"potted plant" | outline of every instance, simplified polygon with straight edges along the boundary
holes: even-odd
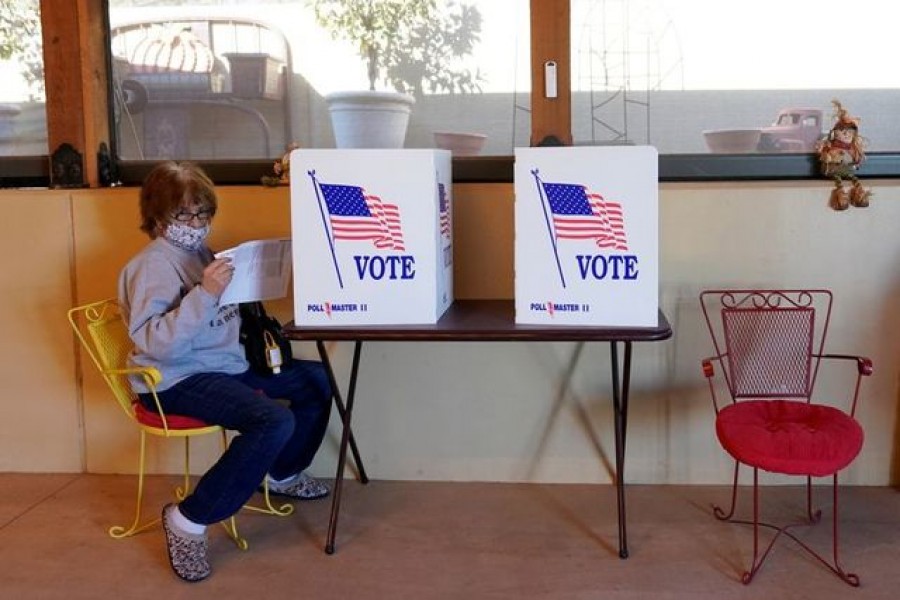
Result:
[[[480,38],[481,16],[476,8],[456,0],[450,0],[439,5],[437,0],[310,0],[318,24],[331,34],[333,39],[343,39],[354,44],[367,67],[368,90],[359,92],[336,92],[325,96],[331,115],[337,147],[402,147],[414,98],[426,92],[463,93],[480,91],[480,74],[463,67],[462,60],[471,53]],[[378,91],[380,85],[394,91]]]

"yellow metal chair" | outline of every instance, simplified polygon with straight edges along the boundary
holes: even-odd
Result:
[[[129,527],[117,525],[110,528],[108,533],[114,538],[124,538],[138,533],[159,522],[158,518],[141,523],[145,462],[146,435],[183,439],[185,454],[183,484],[175,489],[177,498],[182,500],[190,491],[190,438],[211,434],[220,434],[223,451],[228,445],[227,433],[221,426],[211,425],[190,417],[164,413],[154,390],[161,380],[161,374],[156,368],[129,368],[127,358],[133,345],[115,299],[107,299],[70,309],[68,318],[82,346],[108,385],[119,405],[140,431],[140,448],[137,495],[134,519]],[[129,376],[141,377],[154,396],[158,413],[147,409],[138,400],[129,383]],[[244,505],[244,509],[279,516],[287,516],[293,512],[293,505],[273,506],[266,485],[263,481],[263,506]],[[236,520],[232,517],[222,524],[239,548],[246,549],[249,544],[237,533]]]

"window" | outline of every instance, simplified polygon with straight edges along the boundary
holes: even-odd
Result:
[[[113,99],[118,156],[124,160],[269,158],[282,152],[292,135],[290,116],[290,54],[287,42],[279,30],[251,18],[204,14],[200,7],[192,6],[182,10],[156,10],[116,11],[111,14],[111,50],[113,61]]]
[[[471,134],[467,138],[484,144],[469,151],[488,155],[510,155],[514,146],[528,144],[529,128],[528,0],[396,0],[394,14],[409,15],[394,22],[383,16],[386,29],[374,33],[379,60],[373,65],[358,53],[359,39],[352,37],[354,10],[367,7],[365,2],[329,0],[262,3],[248,0],[223,2],[185,2],[111,0],[109,8],[117,154],[123,160],[194,159],[270,159],[281,155],[291,142],[306,147],[334,147],[337,136],[329,117],[329,100],[336,91],[368,89],[371,84],[379,89],[400,88],[415,97],[403,146],[432,148],[450,134]]]
[[[3,84],[0,88],[0,158],[16,173],[7,173],[0,169],[0,177],[12,176],[18,184],[29,185],[27,173],[23,178],[19,162],[12,159],[16,157],[46,156],[48,151],[39,4],[39,0],[3,0],[0,4],[0,80]]]
[[[770,0],[741,4],[702,0],[410,0],[403,4],[472,5],[481,17],[477,43],[458,65],[479,70],[481,88],[463,93],[426,89],[414,107],[405,141],[411,147],[433,146],[436,131],[480,133],[488,136],[477,160],[455,161],[454,173],[473,172],[474,179],[503,180],[512,176],[510,150],[551,133],[571,131],[574,144],[649,143],[659,147],[661,180],[818,178],[818,165],[805,137],[829,130],[833,97],[861,120],[861,134],[868,140],[867,159],[859,173],[863,178],[900,176],[900,120],[895,117],[900,78],[885,63],[900,8],[874,0],[858,0],[849,14],[836,0],[786,2]],[[104,37],[95,15],[106,9],[115,34],[168,25],[195,49],[205,47],[213,54],[212,70],[168,73],[176,91],[165,89],[163,73],[147,63],[143,73],[129,70],[134,48],[123,38],[113,41],[111,112],[113,150],[124,182],[137,182],[149,163],[176,149],[201,162],[222,182],[252,182],[290,142],[323,147],[335,143],[324,98],[341,80],[365,81],[365,62],[354,54],[354,44],[318,24],[308,0],[83,0],[90,10],[47,20],[48,34],[72,41],[66,48],[82,47]],[[79,134],[58,126],[81,96],[67,88],[61,101],[51,97],[49,137],[43,110],[42,78],[29,80],[23,93],[13,96],[40,61],[21,63],[23,56],[40,57],[40,31],[24,23],[0,38],[0,52],[9,52],[10,40],[29,45],[0,60],[0,157],[0,185],[23,185],[22,172],[48,173],[48,136],[54,146]],[[544,67],[528,69],[532,46],[549,47],[561,63],[571,57],[571,68],[560,72],[560,95],[571,93],[572,113],[548,110],[543,102],[531,106],[531,77],[541,76]],[[23,9],[37,15],[39,0],[0,0],[0,19],[14,18]],[[48,63],[50,89],[60,89],[51,79],[69,81],[56,70],[58,56]],[[107,137],[94,114],[86,121],[94,139]],[[255,77],[239,78],[241,68],[256,65]],[[567,10],[571,27],[553,19]],[[87,65],[97,65],[96,53],[81,57]],[[530,39],[529,14],[538,16]],[[94,149],[84,149],[88,163]]]
[[[750,3],[732,3],[713,0],[571,0],[573,139],[576,144],[634,143],[655,145],[664,156],[691,155],[694,161],[703,161],[703,155],[742,154],[750,165],[761,155],[802,155],[803,163],[810,163],[817,142],[833,125],[833,99],[837,99],[855,116],[859,117],[868,153],[895,152],[900,148],[900,123],[893,108],[900,99],[900,77],[877,57],[891,56],[891,42],[900,9],[876,0],[859,0],[848,13],[846,3],[835,0],[808,2],[761,0]]]

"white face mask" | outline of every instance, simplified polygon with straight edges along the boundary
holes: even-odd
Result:
[[[200,228],[195,228],[187,224],[176,222],[171,222],[167,226],[163,233],[163,237],[180,248],[190,251],[195,251],[201,248],[210,230],[208,223]]]

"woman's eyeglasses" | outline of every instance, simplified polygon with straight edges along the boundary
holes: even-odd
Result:
[[[202,223],[208,222],[212,215],[212,211],[208,209],[202,209],[196,212],[191,212],[183,210],[173,215],[173,218],[177,221],[183,223],[190,223],[195,218]]]

